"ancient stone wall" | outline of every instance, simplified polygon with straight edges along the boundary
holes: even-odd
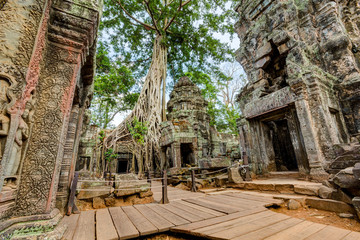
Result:
[[[161,134],[160,145],[162,148],[162,167],[179,168],[189,166],[195,166],[203,168],[220,167],[224,167],[229,166],[231,161],[230,156],[232,152],[236,151],[236,147],[238,144],[237,138],[231,135],[219,134],[214,127],[210,126],[210,117],[207,112],[207,102],[201,94],[201,90],[187,77],[182,77],[176,84],[170,95],[170,99],[167,105],[168,111],[168,121],[161,123]]]
[[[73,173],[83,114],[89,103],[91,92],[91,87],[94,71],[94,63],[96,36],[101,8],[101,1],[69,0],[32,0],[26,1],[8,0],[0,10],[0,88],[2,93],[1,110],[1,125],[0,200],[1,210],[0,218],[8,218],[12,216],[33,216],[41,214],[49,214],[54,210],[58,189],[63,202]],[[15,198],[4,198],[10,190]]]
[[[275,166],[279,161],[279,150],[274,139],[282,134],[289,135],[288,156],[295,155],[297,168],[305,174],[322,175],[334,157],[334,145],[347,143],[359,136],[358,112],[360,75],[359,54],[357,50],[359,43],[359,1],[324,1],[310,0],[306,1],[288,0],[261,0],[253,1],[243,0],[236,9],[241,18],[235,27],[242,44],[236,54],[248,76],[249,82],[242,90],[238,98],[246,121],[239,122],[240,135],[242,139],[242,151],[248,154],[252,162],[254,171],[258,173],[289,168],[279,163],[276,170]]]

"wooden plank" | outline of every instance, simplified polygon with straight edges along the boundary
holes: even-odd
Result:
[[[346,236],[340,240],[359,240],[360,238],[360,233],[358,232],[352,232]]]
[[[139,231],[140,235],[145,235],[152,234],[158,232],[158,228],[157,228],[150,222],[138,211],[132,206],[124,206],[126,207],[122,207],[122,209],[127,215],[131,221],[137,229]]]
[[[197,205],[199,205],[205,207],[221,212],[228,214],[234,213],[244,209],[225,206],[222,204],[216,202],[212,202],[204,198],[197,198],[195,199],[185,199],[183,200]]]
[[[255,201],[267,203],[272,203],[281,204],[282,202],[281,200],[270,198],[272,197],[266,197],[251,195],[243,193],[226,193],[223,195],[226,195],[235,198],[240,198]]]
[[[273,235],[279,232],[302,222],[303,220],[295,218],[290,218],[285,220],[255,231],[248,233],[245,234],[238,237],[233,238],[233,240],[250,240],[248,239],[255,240],[261,240],[265,238]]]
[[[317,232],[326,227],[326,225],[310,222],[308,221],[304,221],[296,225],[278,233],[270,237],[264,239],[269,240],[280,240],[278,239],[285,240],[300,240],[304,239]]]
[[[266,217],[264,217],[260,219],[251,221],[251,222],[247,221],[243,223],[239,224],[235,226],[222,231],[219,231],[213,234],[209,235],[217,239],[230,239],[243,235],[252,231],[257,231],[255,230],[261,229],[265,227],[279,222],[290,218],[289,216],[282,214],[276,214]],[[247,220],[247,217],[243,219]]]
[[[134,206],[138,211],[142,213],[142,215],[146,217],[152,224],[158,228],[159,232],[169,231],[170,227],[176,226],[175,225],[165,219],[152,210],[148,207],[144,205],[134,205]]]
[[[227,215],[223,213],[218,211],[214,210],[204,207],[197,205],[181,200],[180,199],[181,203],[181,204],[186,205],[190,207],[195,208],[204,212],[210,213],[211,214],[217,216],[217,217]]]
[[[217,224],[202,228],[201,228],[194,230],[197,233],[202,236],[208,236],[214,234],[218,232],[222,232],[232,228],[237,227],[240,225],[248,223],[252,223],[252,222],[265,219],[267,217],[271,217],[275,216],[275,213],[271,211],[264,211],[266,212],[261,212],[251,215],[235,219]]]
[[[158,205],[165,209],[187,220],[191,222],[195,222],[199,221],[204,220],[203,218],[188,212],[184,211],[183,210],[176,207],[176,204],[170,203],[171,204]]]
[[[269,210],[262,208],[253,208],[255,209],[250,209],[235,213],[215,218],[193,223],[188,224],[172,228],[171,231],[176,232],[184,233],[188,233],[190,234],[192,230],[193,230],[210,226],[232,220],[241,218],[242,217],[254,214],[261,212],[265,212],[269,211]]]
[[[106,208],[104,209],[100,209],[96,211],[96,239],[99,240],[114,240],[118,239],[118,235],[114,225],[108,209]]]
[[[75,232],[77,225],[77,224],[80,214],[73,214],[70,216],[64,216],[60,224],[61,225],[67,225],[67,228],[65,232],[64,231],[63,239],[65,240],[69,240],[73,239],[73,236]]]
[[[315,233],[307,238],[305,239],[310,240],[324,240],[322,239],[331,240],[336,240],[341,239],[350,233],[351,233],[351,231],[339,228],[332,226],[327,226],[321,230],[320,231]]]
[[[73,237],[74,240],[95,240],[95,212],[94,210],[90,210],[88,211],[82,211],[80,214],[78,221],[78,227],[77,227]]]
[[[145,206],[147,206],[167,220],[172,223],[176,226],[190,223],[191,222],[187,220],[165,209],[161,207],[157,204],[148,204]]]
[[[205,212],[202,211],[192,207],[182,204],[182,201],[177,201],[175,204],[177,205],[175,206],[183,210],[196,215],[202,217],[203,219],[207,219],[216,217],[215,215]]]
[[[207,197],[207,199],[211,199],[211,201],[214,201],[222,204],[225,203],[226,203],[226,205],[240,208],[245,209],[249,206],[263,206],[267,205],[266,203],[255,201],[245,199],[229,197],[229,196],[212,195],[212,196]]]
[[[128,217],[120,207],[111,207],[113,208],[109,208],[109,211],[113,220],[114,225],[121,240],[124,239],[129,239],[138,237],[140,235],[138,230],[137,229],[133,224]]]

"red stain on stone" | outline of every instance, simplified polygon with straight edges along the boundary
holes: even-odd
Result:
[[[33,50],[33,54],[30,60],[28,69],[26,77],[26,85],[21,97],[15,103],[10,109],[10,114],[13,115],[17,114],[21,115],[25,109],[25,106],[27,102],[31,97],[33,91],[36,87],[38,83],[39,79],[40,67],[40,63],[43,58],[43,50],[45,49],[46,41],[46,35],[50,13],[51,0],[49,0],[47,4],[47,8],[46,8],[42,22],[38,31],[37,38],[35,42],[35,49]]]

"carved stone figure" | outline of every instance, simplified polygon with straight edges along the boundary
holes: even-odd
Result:
[[[8,136],[10,124],[10,119],[7,115],[6,110],[7,105],[9,101],[7,97],[7,91],[10,85],[8,81],[0,78],[0,156],[1,158],[4,151],[7,136]]]

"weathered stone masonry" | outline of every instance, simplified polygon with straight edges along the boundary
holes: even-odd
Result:
[[[32,0],[26,1],[8,0],[0,11],[0,71],[1,91],[7,95],[1,98],[1,126],[3,131],[0,135],[1,152],[0,173],[0,219],[9,219],[16,216],[37,216],[51,213],[55,208],[55,203],[61,210],[66,204],[68,187],[73,174],[84,111],[89,106],[94,70],[94,61],[96,42],[96,36],[102,4],[102,0]],[[0,225],[0,230],[10,225],[5,222]]]
[[[237,53],[237,59],[242,65],[248,76],[249,82],[237,97],[246,120],[239,120],[239,127],[242,151],[249,156],[254,172],[261,174],[271,171],[297,171],[317,177],[326,176],[325,172],[335,157],[335,149],[337,145],[346,144],[359,139],[360,127],[359,123],[360,85],[360,55],[359,51],[360,41],[360,5],[359,1],[350,1],[310,0],[306,1],[288,0],[259,0],[255,1],[243,0],[236,9],[240,16],[240,20],[235,27],[241,41],[241,46]]]

